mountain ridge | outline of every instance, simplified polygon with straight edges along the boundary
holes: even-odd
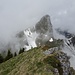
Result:
[[[45,55],[43,52],[44,52],[42,48],[41,47],[37,48],[34,48],[19,55],[13,58],[12,58],[9,60],[1,64],[0,65],[0,75],[40,75],[38,74],[43,75],[57,75],[55,74],[59,75],[63,75],[63,73],[63,72],[59,70],[59,73],[57,68],[61,68],[59,67],[55,68],[55,64],[58,64],[59,62],[59,60],[55,57],[58,56],[63,56],[60,54],[65,54],[63,53],[59,53],[62,51],[57,51],[52,53],[52,54]],[[72,74],[74,73],[72,68],[72,72],[71,71],[66,72],[66,70],[64,73],[69,73],[71,72],[71,74],[71,75],[75,75],[75,74]],[[51,62],[52,59],[53,65]],[[71,70],[70,67],[69,69]],[[66,56],[65,58],[67,58]]]

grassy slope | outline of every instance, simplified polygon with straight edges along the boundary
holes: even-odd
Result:
[[[41,48],[35,48],[31,50],[30,50],[19,55],[1,64],[0,65],[0,75],[54,75],[52,71],[53,67],[50,65],[43,62],[43,59],[47,56],[45,55],[44,55]]]

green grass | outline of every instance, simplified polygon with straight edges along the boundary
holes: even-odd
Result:
[[[35,48],[31,50],[30,50],[19,55],[13,58],[12,58],[9,60],[1,64],[0,65],[0,75],[53,75],[53,72],[51,70],[52,69],[54,68],[50,65],[44,63],[43,60],[43,58],[47,55],[44,55],[41,48]],[[50,69],[50,71],[49,73],[46,68]]]

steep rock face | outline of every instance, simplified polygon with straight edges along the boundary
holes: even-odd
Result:
[[[40,21],[36,24],[35,28],[37,33],[41,33],[39,34],[43,33],[44,34],[48,32],[52,32],[53,30],[52,29],[52,25],[50,20],[50,16],[48,15],[46,15],[42,17]]]
[[[38,33],[38,38],[37,36],[36,41],[37,45],[43,45],[44,44],[52,38],[53,38],[53,32],[52,25],[50,20],[50,16],[49,15],[45,15],[45,17],[44,15],[38,23],[37,23],[35,27],[36,33]]]

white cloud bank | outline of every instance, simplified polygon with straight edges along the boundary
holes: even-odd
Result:
[[[33,25],[35,25],[42,16],[48,14],[51,16],[52,23],[55,29],[57,27],[67,28],[65,29],[70,29],[71,31],[75,31],[74,26],[75,28],[75,13],[74,15],[75,11],[75,0],[0,0],[0,38],[1,38],[8,41],[13,34],[15,34],[16,30],[17,31],[23,30]]]

